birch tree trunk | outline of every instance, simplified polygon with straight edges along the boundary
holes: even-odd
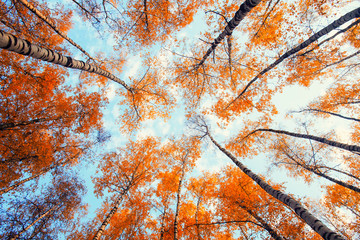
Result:
[[[195,69],[198,69],[206,60],[219,44],[226,36],[230,36],[235,28],[236,27],[238,26],[243,19],[253,8],[259,4],[261,0],[247,0],[242,4],[241,4],[239,9],[235,14],[233,18],[229,21],[227,25],[223,31],[214,41],[211,45],[211,46],[205,54],[200,62],[196,65]]]
[[[344,187],[352,190],[356,192],[360,193],[360,188],[357,187],[349,184],[340,180],[338,180],[329,176],[325,174],[308,167],[303,167],[306,169],[312,172],[317,175],[335,183]]]
[[[233,156],[230,152],[220,146],[212,137],[209,132],[207,134],[210,139],[217,148],[221,151],[229,158],[247,175],[251,178],[263,189],[269,194],[275,198],[282,202],[288,206],[302,219],[315,231],[325,240],[345,240],[345,238],[330,229],[318,219],[315,217],[305,208],[298,202],[289,196],[285,194],[278,190],[276,190],[268,184],[257,175],[250,170]]]
[[[74,59],[68,56],[64,56],[49,49],[38,46],[29,42],[29,41],[18,38],[13,35],[0,30],[0,48],[1,48],[38,59],[63,66],[69,68],[77,69],[92,73],[94,73],[105,77],[120,84],[127,90],[131,93],[133,93],[133,89],[125,83],[125,82],[109,72],[98,67],[84,62],[79,60]]]
[[[61,116],[54,118],[38,118],[26,121],[16,122],[4,123],[0,123],[0,131],[5,130],[12,129],[17,127],[26,126],[34,124],[46,122],[51,121],[56,121],[62,119],[71,118],[75,116],[75,115],[71,116],[67,116],[65,117]]]
[[[93,239],[94,240],[99,240],[103,233],[106,227],[109,223],[113,215],[115,214],[119,207],[122,201],[122,197],[124,193],[123,192],[115,203],[113,207],[106,217],[105,219],[96,233]]]
[[[164,207],[164,209],[161,219],[160,233],[159,240],[163,240],[164,239],[165,227],[165,220],[167,212],[168,206],[168,200],[170,199],[166,199]]]
[[[236,98],[229,103],[226,108],[227,108],[234,102],[242,96],[252,84],[262,76],[275,67],[285,60],[287,58],[305,48],[320,38],[328,33],[344,24],[353,19],[356,18],[360,17],[360,7],[344,15],[329,25],[325,27],[297,46],[286,52],[270,65],[255,76],[245,87],[239,94]]]
[[[201,196],[200,196],[197,202],[196,207],[195,219],[196,227],[197,239],[200,240],[201,240],[200,232],[200,228],[198,218],[200,206],[201,200]]]
[[[38,17],[51,27],[55,32],[65,39],[70,43],[77,48],[87,56],[91,59],[94,60],[83,48],[76,43],[58,28],[56,26],[51,19],[48,18],[44,15],[26,0],[15,0],[15,2],[19,2],[27,8],[32,12]]]
[[[357,187],[349,184],[345,182],[334,178],[329,176],[328,175],[321,172],[320,171],[318,168],[310,166],[307,165],[298,161],[288,153],[284,152],[284,154],[296,164],[301,167],[317,175],[344,187],[354,191],[360,193],[360,188]],[[341,173],[345,174],[347,173],[343,172]]]
[[[0,195],[1,195],[10,191],[14,189],[27,182],[37,178],[42,175],[48,172],[57,166],[53,166],[53,167],[46,168],[38,173],[33,175],[30,177],[24,179],[4,189],[0,190]]]
[[[59,166],[67,164],[70,160],[75,158],[79,156],[83,151],[81,151],[76,154],[65,160],[60,163],[54,165],[46,168],[41,171],[40,172],[22,180],[4,189],[0,190],[0,195],[6,193],[27,182],[37,178],[46,173]]]
[[[56,204],[58,205],[55,205],[51,208],[48,210],[43,214],[36,219],[29,225],[17,234],[14,236],[9,239],[11,240],[15,240],[22,234],[32,227],[33,226],[39,221],[51,213],[56,207],[60,205],[61,204]]]
[[[360,146],[346,144],[335,141],[329,140],[325,138],[315,136],[307,134],[303,134],[290,132],[282,130],[268,129],[256,129],[248,135],[248,136],[257,132],[270,132],[291,136],[298,138],[308,139],[316,141],[322,143],[338,148],[346,150],[352,152],[356,152],[360,153]]]
[[[259,216],[254,212],[250,209],[244,205],[240,204],[242,203],[237,202],[237,204],[249,214],[257,220],[260,224],[270,235],[270,236],[276,240],[284,240],[284,238],[279,235],[264,219]]]
[[[317,112],[331,115],[342,118],[348,120],[350,120],[360,122],[360,119],[349,117],[336,113],[322,110],[321,109],[317,109],[307,108],[309,109],[305,109],[298,112],[302,112],[307,111],[312,112],[310,111],[315,112]]]
[[[174,221],[174,240],[177,240],[178,238],[178,219],[180,203],[180,197],[182,185],[182,182],[185,175],[185,167],[183,164],[181,175],[179,181],[177,193],[176,207]]]
[[[159,240],[163,240],[164,238],[164,220],[166,212],[164,212],[162,219],[160,230],[160,235]]]

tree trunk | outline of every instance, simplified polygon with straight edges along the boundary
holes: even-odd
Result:
[[[315,136],[306,134],[295,133],[281,130],[269,129],[256,129],[255,131],[251,132],[248,136],[257,132],[270,132],[291,136],[298,138],[308,139],[312,140],[329,145],[335,147],[346,150],[351,152],[355,152],[360,153],[360,146],[346,144],[335,141],[329,140],[325,138]]]
[[[220,146],[212,137],[209,132],[208,135],[211,140],[216,146],[222,152],[229,158],[247,175],[251,178],[263,189],[269,194],[275,198],[282,202],[288,206],[302,219],[315,231],[322,237],[326,240],[346,240],[343,237],[330,229],[319,220],[315,217],[305,208],[298,202],[289,196],[285,194],[278,190],[276,190],[271,186],[250,170],[244,165],[240,162],[228,151]]]
[[[53,167],[46,168],[38,173],[33,175],[30,177],[24,179],[4,189],[0,190],[0,195],[1,195],[8,192],[21,185],[29,181],[37,178],[45,173],[46,173],[52,169],[56,167],[57,166],[53,166]]]
[[[198,218],[200,205],[201,201],[201,195],[198,199],[196,207],[195,220],[196,225],[197,239],[200,240],[201,240],[200,229]]]
[[[160,235],[159,240],[163,240],[164,239],[165,227],[165,220],[168,207],[168,197],[165,202],[164,209],[161,220],[160,233]]]
[[[352,190],[356,192],[360,193],[360,188],[357,187],[349,184],[340,180],[338,180],[323,173],[315,167],[312,167],[302,163],[298,161],[293,157],[289,154],[284,151],[283,151],[286,156],[291,159],[294,163],[303,168],[317,175],[344,187]]]
[[[56,121],[65,118],[69,118],[72,116],[68,117],[60,117],[62,116],[55,118],[39,118],[26,121],[18,122],[4,123],[0,123],[0,131],[10,129],[12,129],[16,127],[25,126],[33,124],[45,122],[50,121]]]
[[[259,216],[254,212],[250,209],[244,205],[243,206],[240,202],[236,202],[237,204],[249,214],[257,220],[260,224],[270,235],[270,236],[276,240],[284,240],[284,238],[279,235],[264,219]]]
[[[45,217],[53,211],[56,207],[60,205],[61,204],[56,204],[58,205],[55,205],[40,216],[29,225],[17,234],[16,235],[11,237],[10,240],[15,240],[22,234],[32,227],[33,226],[39,221],[43,218]]]
[[[182,183],[185,173],[185,167],[183,164],[181,175],[179,181],[177,193],[176,207],[174,219],[174,240],[177,240],[178,238],[178,219],[180,203],[180,197],[182,185]]]
[[[349,120],[360,122],[360,119],[349,117],[336,113],[331,112],[318,109],[315,109],[309,108],[307,109],[302,110],[299,112],[309,111],[309,112],[313,111],[314,112],[318,112],[327,114],[339,117],[344,119]]]
[[[45,61],[63,66],[69,68],[77,69],[100,75],[105,77],[120,84],[127,90],[131,93],[133,93],[133,89],[129,86],[122,80],[107,71],[79,60],[74,59],[68,56],[64,56],[49,49],[38,46],[29,42],[29,41],[18,38],[13,35],[0,30],[0,48],[1,48],[38,59]]]
[[[215,49],[218,45],[226,36],[230,36],[235,28],[236,27],[237,27],[242,20],[253,8],[259,4],[261,0],[247,0],[242,4],[241,4],[239,9],[235,14],[233,18],[229,21],[227,25],[223,31],[214,41],[211,45],[211,46],[205,54],[200,62],[196,65],[195,70],[199,68],[206,60],[209,56]]]
[[[236,98],[229,103],[225,109],[227,108],[244,94],[250,86],[251,85],[262,76],[275,67],[285,60],[287,58],[305,48],[323,36],[327,34],[331,31],[335,29],[353,19],[356,18],[360,17],[360,7],[344,15],[329,25],[325,27],[316,33],[296,47],[286,52],[270,65],[255,76],[245,87]]]
[[[124,194],[125,193],[121,193],[120,197],[118,199],[115,203],[113,207],[106,217],[105,219],[96,233],[93,239],[94,240],[99,240],[103,233],[106,227],[109,223],[112,217],[116,212],[120,205],[122,201],[122,197]]]
[[[38,11],[35,7],[25,0],[15,0],[15,2],[19,2],[27,8],[32,12],[38,17],[51,27],[55,32],[65,39],[70,43],[77,48],[87,56],[91,59],[94,60],[82,47],[77,44],[64,33],[59,29],[56,26],[52,21],[52,20],[43,15],[40,11]]]
[[[81,152],[82,154],[82,151],[80,151],[80,152],[62,162],[52,166],[46,168],[39,172],[40,173],[35,174],[32,176],[22,180],[4,189],[0,190],[0,195],[1,195],[31,180],[35,179],[44,174],[59,166],[64,165],[69,162],[70,162],[70,160],[80,155]]]
[[[306,169],[316,174],[317,175],[329,180],[330,181],[331,181],[346,188],[350,189],[356,192],[360,193],[360,188],[357,187],[349,184],[340,180],[338,180],[329,176],[325,174],[308,167],[303,167]]]

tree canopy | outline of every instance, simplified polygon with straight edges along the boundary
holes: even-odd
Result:
[[[0,220],[0,239],[239,239],[309,239],[360,239],[360,118],[359,114],[360,28],[360,4],[355,0],[223,0],[219,1],[173,0],[72,0],[66,1],[0,0]]]

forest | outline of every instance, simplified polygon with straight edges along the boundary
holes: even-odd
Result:
[[[360,83],[360,4],[357,0],[104,0],[0,0],[0,239],[81,239],[96,240],[100,239],[247,240],[271,239],[282,240],[353,240],[360,239]]]

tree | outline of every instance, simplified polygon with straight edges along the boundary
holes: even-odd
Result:
[[[48,239],[59,235],[61,231],[66,232],[70,229],[75,227],[74,222],[75,213],[79,210],[84,207],[81,201],[82,196],[85,192],[84,184],[74,176],[68,173],[55,177],[50,184],[40,192],[29,198],[15,198],[9,207],[7,216],[3,216],[4,223],[11,223],[3,226],[2,237],[11,239],[26,238],[39,238]]]
[[[184,191],[187,184],[187,180],[186,176],[190,173],[200,155],[199,142],[197,139],[184,137],[177,139],[172,139],[162,147],[163,156],[162,163],[162,168],[157,175],[158,184],[153,187],[153,210],[159,213],[156,218],[157,224],[153,230],[159,239],[180,239],[186,236],[184,227],[189,219],[189,211],[192,211],[193,205],[186,201],[188,195]]]
[[[87,56],[91,59],[93,60],[93,58],[80,46],[73,41],[73,40],[66,36],[66,33],[62,32],[52,21],[45,16],[38,10],[35,7],[25,0],[20,0],[18,1],[31,11],[38,17],[44,21],[46,23],[58,34],[65,39],[70,43],[77,48]]]
[[[237,166],[247,175],[251,178],[265,191],[272,196],[285,204],[295,211],[296,214],[302,219],[315,231],[321,236],[325,239],[344,239],[342,236],[333,231],[325,225],[318,219],[311,214],[307,209],[303,207],[300,203],[289,196],[274,188],[249,169],[239,161],[228,151],[224,148],[212,137],[204,120],[200,117],[194,120],[197,128],[203,133],[202,137],[208,136],[213,144],[229,158],[231,159],[233,163]]]
[[[233,31],[235,28],[247,14],[250,11],[258,4],[259,4],[260,0],[248,0],[241,4],[239,9],[235,14],[233,18],[227,23],[227,25],[223,31],[214,41],[211,45],[212,45],[204,55],[200,62],[196,65],[195,69],[199,68],[205,61],[209,56],[215,49],[220,42],[227,36],[231,35]]]
[[[120,206],[127,197],[130,202],[132,199],[133,190],[135,197],[138,188],[144,187],[151,182],[156,172],[159,162],[158,158],[160,157],[157,149],[158,141],[152,138],[148,138],[140,142],[132,142],[130,141],[126,148],[120,149],[116,152],[110,153],[104,156],[100,169],[103,174],[98,177],[94,178],[95,188],[96,194],[103,195],[105,190],[115,194],[112,195],[108,201],[112,201],[111,210],[107,213],[105,217],[101,216],[99,217],[104,219],[92,239],[100,239],[104,232],[106,227],[111,223],[111,219],[116,215]]]
[[[193,177],[189,179],[189,184],[187,185],[187,189],[194,198],[194,203],[196,207],[195,213],[192,220],[189,225],[184,228],[188,229],[192,229],[191,233],[189,234],[193,239],[197,239],[216,238],[220,231],[215,228],[215,224],[207,224],[211,222],[215,215],[216,208],[212,210],[211,206],[214,206],[216,191],[220,184],[219,180],[217,175],[204,172],[198,177]]]
[[[274,68],[286,59],[292,55],[306,48],[312,43],[317,40],[321,37],[327,34],[332,30],[355,18],[358,18],[360,15],[360,9],[358,8],[344,15],[329,25],[317,32],[297,46],[289,50],[284,53],[276,60],[257,74],[254,78],[251,79],[234,99],[227,103],[225,107],[220,108],[220,114],[225,110],[229,110],[236,111],[237,106],[235,106],[235,102],[243,97],[243,96],[253,84],[262,77],[268,72]],[[219,107],[217,106],[215,107],[219,110]],[[264,99],[268,101],[267,97]],[[258,96],[257,95],[252,96]],[[249,97],[246,98],[249,99]]]
[[[125,129],[129,129],[130,132],[138,127],[138,123],[148,118],[154,118],[154,113],[161,114],[166,117],[169,107],[171,109],[172,101],[169,95],[163,91],[161,87],[155,85],[157,76],[156,72],[146,77],[148,69],[145,74],[140,80],[134,83],[134,87],[128,85],[124,81],[107,71],[95,65],[93,65],[80,61],[45,48],[40,47],[27,41],[17,38],[10,34],[0,31],[0,48],[8,49],[17,53],[30,56],[38,59],[70,68],[79,69],[90,73],[94,73],[107,78],[120,84],[127,90],[125,103],[130,105],[130,110],[126,111],[123,117],[124,121],[129,125],[125,125]],[[159,106],[163,106],[166,110],[154,110],[154,103]],[[133,125],[129,123],[134,122]]]
[[[81,155],[82,151],[89,143],[86,136],[100,127],[102,114],[100,109],[104,103],[104,98],[101,93],[92,92],[87,90],[80,85],[70,88],[64,85],[67,72],[57,67],[30,60],[25,61],[23,57],[14,55],[5,51],[1,51],[1,82],[0,97],[2,104],[0,112],[0,142],[1,162],[0,185],[2,192],[7,191],[24,182],[33,179],[55,167],[59,168],[65,164],[74,165]],[[4,5],[0,12],[5,29],[24,36],[35,41],[45,41],[42,45],[66,52],[59,47],[63,39],[46,28],[39,28],[43,21],[35,18],[18,2],[12,2]],[[54,22],[63,21],[59,31],[66,32],[70,26],[69,19],[71,12],[66,16],[61,12],[53,11],[44,3],[38,7],[45,12],[52,15]]]
[[[71,97],[66,95],[71,91],[63,90],[53,91],[53,94],[48,94],[44,96],[41,88],[32,88],[32,91],[26,91],[30,88],[25,84],[19,87],[26,87],[20,91],[16,85],[16,81],[12,81],[8,88],[4,89],[4,92],[10,93],[17,90],[16,94],[13,94],[11,101],[8,97],[1,114],[3,121],[0,136],[0,140],[2,144],[0,148],[2,159],[0,166],[2,170],[1,175],[1,188],[7,188],[27,173],[35,175],[48,170],[55,166],[62,166],[65,162],[74,164],[81,155],[82,151],[90,143],[82,137],[90,134],[95,129],[99,127],[101,115],[100,111],[101,97],[95,93],[90,94],[82,93]],[[65,159],[71,159],[69,162]]]
[[[343,168],[338,167],[330,167],[333,161],[330,156],[331,152],[321,153],[323,146],[320,146],[310,143],[311,147],[311,151],[307,150],[307,148],[296,143],[296,142],[289,139],[280,138],[279,140],[275,141],[271,148],[275,150],[274,163],[279,166],[283,166],[289,170],[293,176],[302,176],[306,182],[311,182],[312,178],[309,173],[311,173],[347,188],[359,193],[360,189],[355,184],[359,179],[356,172],[350,172]],[[349,162],[344,161],[344,165],[350,165]]]
[[[1,195],[10,191],[32,180],[39,178],[40,176],[45,174],[49,172],[54,169],[62,167],[64,165],[71,163],[71,161],[72,161],[80,156],[82,152],[79,152],[73,156],[69,157],[71,158],[66,159],[62,162],[58,162],[53,164],[50,166],[43,169],[39,172],[34,174],[31,176],[16,182],[10,186],[1,190],[0,191],[0,195]]]
[[[240,227],[244,226],[245,231],[250,235],[253,230],[258,233],[266,231],[273,239],[302,239],[307,238],[308,234],[304,230],[304,223],[293,217],[293,213],[284,205],[270,196],[257,185],[247,176],[237,168],[233,166],[229,166],[221,171],[219,189],[215,195],[219,201],[218,213],[217,214],[223,223],[236,224]],[[282,186],[276,185],[276,189],[282,190]],[[281,221],[277,221],[274,219],[281,219]],[[272,225],[277,224],[276,227]],[[266,236],[261,237],[265,239]]]
[[[65,40],[62,37],[54,33],[52,29],[47,28],[43,28],[43,20],[33,17],[33,13],[28,10],[25,6],[16,1],[11,1],[7,2],[2,2],[2,6],[0,14],[2,17],[1,23],[3,27],[3,30],[27,39],[28,41],[37,42],[41,42],[43,47],[51,48],[57,51],[61,51],[66,52],[66,50],[59,45]],[[54,24],[58,26],[59,31],[66,33],[70,29],[71,25],[70,20],[72,16],[72,12],[66,12],[63,5],[59,4],[57,8],[55,9],[50,8],[48,4],[44,3],[40,4],[36,4],[39,11],[46,15],[51,15],[51,18]]]
[[[308,134],[303,134],[290,132],[282,130],[268,129],[257,129],[253,131],[247,136],[254,134],[257,132],[270,132],[274,133],[287,135],[292,136],[298,138],[309,139],[322,143],[352,152],[359,152],[360,148],[356,145],[352,145],[341,143],[334,141],[326,139],[326,138],[315,136]]]
[[[158,0],[133,1],[125,3],[116,0],[114,1],[73,1],[80,9],[81,14],[86,18],[97,24],[103,20],[116,37],[118,45],[122,47],[126,45],[134,45],[142,47],[152,45],[156,42],[163,42],[168,39],[170,34],[178,31],[192,22],[194,16],[199,9],[208,5],[208,3],[202,3],[193,0],[189,1],[175,0],[168,1]]]
[[[326,190],[326,200],[324,204],[326,211],[324,211],[329,222],[340,232],[349,239],[356,238],[359,236],[359,232],[358,228],[359,224],[359,217],[358,219],[359,211],[359,207],[357,203],[359,196],[358,194],[353,194],[350,190],[338,185],[333,184],[328,186]],[[346,212],[345,215],[342,211]],[[351,216],[351,218],[348,217]]]
[[[20,54],[26,55],[52,63],[71,68],[83,70],[89,72],[93,72],[100,75],[112,80],[122,85],[127,91],[132,92],[132,90],[125,82],[114,75],[98,67],[63,55],[46,48],[41,47],[24,40],[18,38],[13,35],[7,33],[1,30],[0,35],[1,42],[0,47],[4,49],[10,50]]]

